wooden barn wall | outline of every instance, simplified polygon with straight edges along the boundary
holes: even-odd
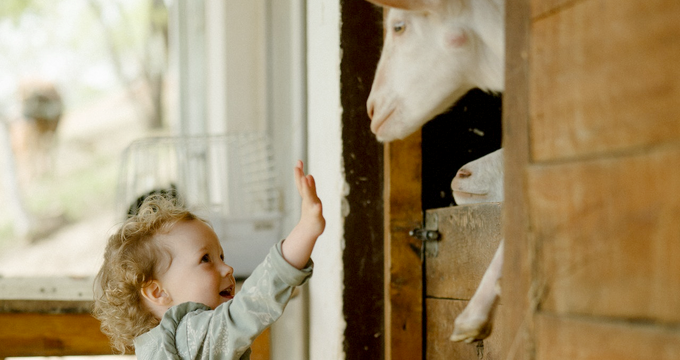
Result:
[[[508,359],[680,359],[680,66],[680,2],[673,0],[508,0],[506,11],[507,27],[507,74],[504,98],[504,146],[506,150],[506,202],[504,212],[504,230],[507,242],[503,286],[503,307],[498,315],[508,328],[503,339]]]

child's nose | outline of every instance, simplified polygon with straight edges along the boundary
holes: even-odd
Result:
[[[225,263],[222,264],[221,273],[224,278],[233,274],[233,268]]]

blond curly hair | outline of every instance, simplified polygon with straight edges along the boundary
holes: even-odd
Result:
[[[171,255],[168,249],[156,239],[156,235],[166,233],[177,223],[181,221],[198,219],[207,223],[207,221],[197,216],[181,205],[176,198],[159,195],[150,195],[144,200],[136,214],[130,215],[117,232],[109,238],[105,251],[103,264],[95,279],[95,299],[92,313],[101,323],[101,331],[108,336],[114,349],[121,354],[134,350],[133,339],[157,326],[159,322],[142,302],[141,290],[144,285],[166,271],[171,261]]]

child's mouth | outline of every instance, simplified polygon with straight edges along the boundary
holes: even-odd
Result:
[[[232,299],[234,296],[234,288],[235,287],[231,286],[227,288],[221,291],[220,291],[219,295],[224,298],[228,299]]]

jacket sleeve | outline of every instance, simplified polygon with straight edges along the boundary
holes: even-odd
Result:
[[[249,349],[255,338],[280,317],[291,296],[295,286],[303,285],[311,275],[313,268],[313,263],[310,259],[305,268],[300,270],[287,263],[283,257],[281,249],[282,240],[272,247],[265,259],[253,272],[244,283],[241,289],[232,300],[217,307],[214,311],[206,339],[208,347],[214,355],[221,353],[233,353],[238,358]]]

